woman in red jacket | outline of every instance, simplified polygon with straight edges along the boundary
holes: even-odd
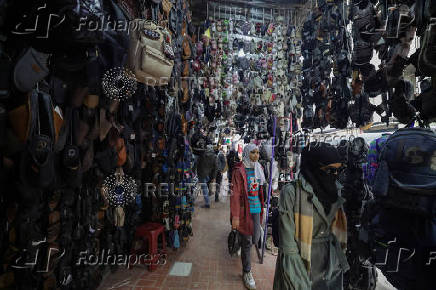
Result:
[[[243,270],[243,279],[245,286],[249,289],[256,289],[255,282],[251,272],[251,261],[250,252],[252,244],[257,244],[260,237],[260,224],[263,214],[264,200],[262,186],[265,182],[265,178],[263,169],[259,162],[259,148],[254,144],[249,144],[244,148],[243,157],[243,161],[236,164],[233,171],[232,178],[232,193],[230,202],[231,212],[231,218],[232,228],[238,230],[241,236],[241,255]]]

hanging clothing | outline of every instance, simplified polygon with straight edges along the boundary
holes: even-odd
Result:
[[[345,200],[339,196],[336,201],[332,203],[330,211],[326,212],[323,206],[315,194],[311,186],[301,174],[297,180],[285,186],[282,190],[279,202],[279,254],[277,260],[274,281],[274,290],[310,289],[329,290],[343,290],[343,273],[347,271],[349,267],[344,251],[346,246],[347,235],[346,220],[342,207]]]

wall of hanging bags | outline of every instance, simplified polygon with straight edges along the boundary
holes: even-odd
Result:
[[[301,74],[301,37],[299,25],[296,21],[297,10],[251,8],[247,9],[222,5],[208,1],[209,16],[199,30],[196,46],[196,58],[193,63],[194,74],[199,81],[195,86],[194,102],[193,106],[198,118],[205,116],[212,127],[221,121],[231,127],[247,141],[251,139],[266,140],[273,136],[273,115],[279,117],[278,131],[277,136],[281,147],[290,146],[289,127],[291,123],[294,131],[298,131],[298,120],[302,115],[300,90]],[[289,170],[291,162],[283,150],[278,150],[283,169]],[[292,115],[292,122],[288,119]]]
[[[341,129],[349,126],[350,120],[356,127],[367,128],[373,123],[373,114],[377,113],[383,122],[389,123],[393,117],[401,123],[408,124],[418,117],[425,123],[434,122],[434,93],[431,68],[434,68],[433,51],[430,47],[434,37],[431,18],[434,12],[424,13],[424,6],[431,4],[412,1],[389,2],[364,0],[347,3],[343,1],[318,1],[304,24],[303,33],[303,84],[301,88],[303,96],[304,110],[303,128],[324,128],[328,126]],[[375,52],[380,62],[376,69],[374,60]],[[416,50],[412,55],[411,46],[414,41]],[[419,88],[415,88],[415,83],[419,83]]]
[[[186,185],[192,178],[191,148],[187,133],[192,119],[190,111],[190,89],[180,77],[188,76],[181,68],[193,58],[191,38],[193,32],[189,2],[184,0],[117,0],[88,0],[79,2],[66,0],[54,3],[14,1],[3,1],[0,5],[0,177],[2,185],[0,191],[0,258],[2,265],[0,272],[0,289],[96,289],[107,270],[116,271],[117,265],[89,265],[77,263],[80,257],[105,253],[128,255],[131,251],[136,226],[147,221],[159,222],[165,225],[170,247],[183,246],[193,234],[191,223],[193,201]],[[154,185],[158,188],[160,183],[174,184],[178,196],[168,195],[153,196],[147,189]],[[28,33],[37,16],[43,22],[52,14],[60,15],[49,26],[39,25],[35,31]]]
[[[323,128],[329,125],[336,128],[346,128],[348,125],[347,105],[351,97],[351,93],[348,85],[351,74],[350,58],[351,48],[351,39],[347,29],[348,22],[346,13],[347,9],[346,4],[341,1],[334,2],[318,2],[318,7],[314,8],[307,18],[303,26],[303,43],[302,47],[303,63],[303,79],[301,88],[304,108],[302,127],[307,128]]]

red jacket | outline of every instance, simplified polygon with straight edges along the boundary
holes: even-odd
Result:
[[[239,218],[239,227],[238,231],[242,234],[247,235],[253,235],[253,222],[251,217],[248,199],[247,184],[247,178],[245,168],[243,162],[238,162],[240,163],[235,164],[232,175],[232,189],[230,201],[230,219],[232,220],[233,216]],[[263,188],[260,185],[259,192],[259,197],[261,204],[261,208],[260,223],[263,220],[264,204]]]

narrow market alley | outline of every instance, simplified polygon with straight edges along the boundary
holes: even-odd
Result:
[[[197,200],[196,212],[193,219],[194,236],[189,242],[185,248],[180,248],[175,252],[169,251],[167,264],[158,268],[154,272],[150,272],[143,266],[138,265],[131,269],[120,269],[116,273],[105,277],[99,289],[104,290],[114,289],[121,290],[131,289],[135,290],[164,289],[200,289],[204,290],[211,289],[245,289],[242,280],[242,268],[240,256],[230,257],[227,248],[227,236],[230,230],[229,214],[230,208],[228,199],[218,203],[211,203],[211,209],[199,208],[204,198],[200,197]],[[272,283],[274,275],[276,257],[272,255],[269,251],[265,251],[264,263],[260,264],[254,247],[252,248],[253,274],[256,280],[257,289],[272,289]],[[192,269],[188,277],[171,276],[170,271],[176,262],[192,263]]]
[[[241,290],[245,289],[242,279],[242,268],[240,256],[230,257],[227,248],[227,236],[230,230],[229,216],[230,212],[230,199],[225,190],[229,184],[226,177],[220,193],[220,202],[216,203],[212,202],[209,210],[200,207],[203,202],[203,196],[197,197],[195,211],[193,218],[194,236],[189,241],[186,246],[174,251],[168,248],[167,252],[168,256],[167,263],[151,273],[144,265],[137,265],[129,269],[119,269],[116,273],[105,276],[98,290],[156,290],[160,289],[171,290],[181,289],[224,290]],[[264,264],[260,264],[254,247],[252,247],[251,255],[253,263],[252,267],[253,275],[256,280],[257,290],[268,290],[273,288],[273,284],[276,258],[269,250],[265,250]],[[376,290],[395,290],[379,270]],[[186,269],[177,270],[173,269],[176,263],[183,263]]]

